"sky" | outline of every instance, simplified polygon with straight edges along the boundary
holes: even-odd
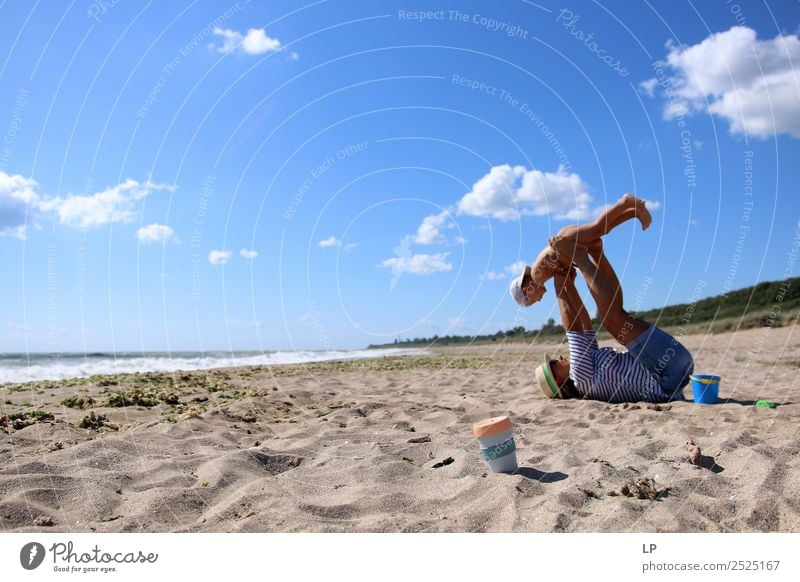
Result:
[[[75,0],[0,3],[0,352],[346,349],[416,337],[490,333],[522,324],[530,330],[559,315],[552,287],[540,303],[523,310],[509,297],[508,284],[563,225],[592,220],[627,191],[647,200],[654,222],[647,231],[630,221],[605,237],[605,249],[621,280],[628,310],[643,310],[700,299],[766,281],[798,276],[800,151],[800,5],[796,2],[546,2],[390,1],[152,2]],[[596,310],[584,286],[579,284],[592,314]]]

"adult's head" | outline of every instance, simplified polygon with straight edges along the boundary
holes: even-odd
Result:
[[[512,297],[521,307],[527,307],[541,300],[546,292],[545,286],[539,284],[534,281],[531,275],[531,270],[529,266],[525,266],[522,274],[515,278],[511,283],[509,287],[509,291]]]
[[[563,356],[551,357],[546,353],[543,363],[537,367],[535,372],[537,383],[545,396],[549,398],[567,398],[576,397],[578,394],[573,381],[569,377],[570,364],[568,359]]]

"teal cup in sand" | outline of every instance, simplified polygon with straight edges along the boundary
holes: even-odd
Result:
[[[717,402],[719,393],[720,376],[714,375],[691,375],[690,377],[692,388],[694,403],[699,404],[713,404]]]
[[[482,458],[493,473],[512,473],[518,469],[516,454],[516,449],[511,422],[508,416],[499,416],[482,421],[473,425],[473,434],[479,441]]]

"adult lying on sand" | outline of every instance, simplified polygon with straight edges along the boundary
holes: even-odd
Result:
[[[559,231],[557,237],[572,240],[582,245],[591,245],[619,225],[633,218],[638,218],[644,231],[651,225],[652,219],[644,201],[630,194],[624,194],[618,201],[599,216],[594,222],[580,225],[569,225]],[[554,276],[555,272],[562,268],[554,249],[548,246],[538,256],[532,266],[526,266],[522,274],[512,281],[509,289],[516,302],[525,307],[541,300],[546,291],[544,283]]]
[[[602,242],[598,239],[587,247],[569,239],[554,237],[550,242],[564,268],[555,274],[555,285],[563,325],[568,339],[570,359],[545,357],[545,362],[536,369],[537,381],[544,394],[551,398],[576,396],[611,402],[664,402],[684,399],[683,389],[694,369],[693,359],[688,350],[669,334],[624,310],[622,289],[615,273],[603,252]],[[580,270],[596,303],[603,326],[626,348],[628,352],[619,352],[611,348],[599,348],[589,315],[574,285],[576,273],[572,263]]]

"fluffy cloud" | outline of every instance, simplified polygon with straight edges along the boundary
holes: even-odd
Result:
[[[240,251],[240,256],[247,260],[254,260],[259,255],[258,251],[252,250],[253,249],[247,250],[249,249],[242,248]]]
[[[149,181],[141,182],[128,178],[125,182],[88,196],[69,196],[65,199],[55,198],[40,202],[38,207],[42,210],[54,210],[57,214],[61,223],[68,226],[84,228],[90,228],[118,222],[131,222],[137,216],[139,202],[155,191],[174,191],[174,187],[163,184],[157,184]]]
[[[396,257],[385,260],[381,263],[381,267],[390,268],[393,274],[407,273],[421,275],[427,275],[439,272],[447,272],[452,270],[452,264],[446,261],[449,253],[438,253],[436,254],[415,254],[405,257]]]
[[[516,220],[522,215],[542,216],[550,214],[556,219],[583,220],[592,214],[591,197],[587,192],[588,187],[576,173],[568,173],[562,165],[555,173],[529,170],[522,166],[512,166],[505,164],[493,168],[473,185],[472,190],[461,198],[458,204],[458,212],[474,216],[488,216],[502,220]]]
[[[248,29],[245,34],[229,29],[224,29],[218,27],[214,29],[213,34],[222,38],[223,44],[218,47],[219,52],[227,53],[238,49],[248,54],[254,55],[281,50],[282,46],[281,42],[277,39],[268,37],[263,29],[259,28]]]
[[[443,228],[453,226],[447,222],[451,215],[448,208],[438,214],[425,217],[420,225],[414,238],[414,243],[428,245],[439,244],[443,244],[448,241],[441,232]]]
[[[485,278],[491,281],[496,280],[502,280],[507,278],[506,274],[501,272],[490,271],[486,273]]]
[[[664,66],[674,74],[659,81],[661,85],[673,90],[664,108],[664,115],[668,119],[697,112],[707,112],[727,120],[732,134],[745,133],[763,138],[782,132],[800,138],[800,74],[795,67],[800,60],[800,39],[796,34],[780,35],[770,40],[757,40],[755,31],[747,27],[738,26],[723,32],[713,34],[696,45],[684,46],[668,43],[669,50]],[[645,89],[654,86],[652,79],[639,85]]]
[[[143,243],[160,243],[179,242],[172,228],[168,226],[159,224],[152,224],[139,228],[136,233],[138,240]]]
[[[21,239],[25,239],[27,225],[36,209],[39,198],[35,190],[37,185],[34,180],[18,175],[10,175],[0,170],[0,236],[14,236]]]
[[[524,261],[518,261],[505,268],[506,272],[513,277],[516,277],[520,275],[528,264]]]
[[[491,168],[490,172],[475,183],[471,191],[464,196],[458,203],[458,209],[460,213],[477,216],[489,215],[502,220],[510,220],[520,217],[515,200],[515,193],[518,181],[525,169],[521,166],[512,167],[507,164]]]
[[[174,186],[154,183],[149,180],[144,182],[128,179],[122,183],[93,194],[84,196],[69,195],[65,198],[43,198],[36,191],[37,183],[32,179],[17,175],[10,175],[0,171],[0,235],[10,235],[25,238],[27,225],[42,212],[54,212],[61,224],[71,227],[89,228],[102,226],[111,223],[132,221],[138,216],[140,201],[155,191],[175,191]],[[137,236],[144,242],[165,242],[174,238],[174,232],[168,227],[161,225],[150,225],[137,230]]]
[[[209,262],[213,265],[225,265],[229,261],[233,254],[229,251],[213,250],[209,254]]]
[[[30,326],[12,321],[8,322],[8,327],[10,331],[16,334],[21,333],[25,333],[25,334],[33,332],[33,328]]]
[[[490,271],[486,273],[485,278],[488,280],[503,280],[509,277],[515,278],[522,274],[523,271],[528,264],[524,261],[520,260],[506,267],[500,272]]]
[[[466,319],[463,317],[457,316],[455,317],[451,317],[447,319],[448,328],[463,328],[466,323]]]
[[[649,97],[653,97],[655,93],[655,90],[658,84],[658,79],[653,78],[640,82],[639,86]]]
[[[326,248],[338,246],[341,244],[341,241],[334,236],[329,237],[329,238],[322,240],[318,242],[318,246],[322,248]]]

